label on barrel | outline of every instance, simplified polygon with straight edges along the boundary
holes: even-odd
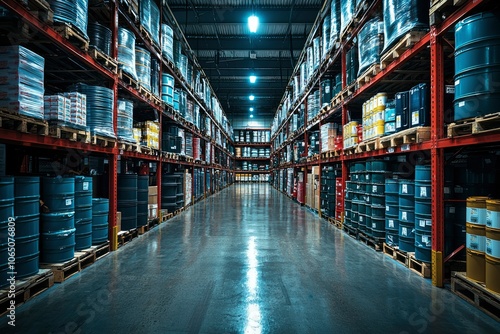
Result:
[[[394,228],[395,227],[394,224],[394,220],[390,219],[392,220],[388,220],[388,225],[390,228]]]
[[[372,191],[373,193],[377,193],[377,189],[378,189],[377,185],[373,185],[372,187]]]
[[[65,204],[67,206],[73,205],[72,204],[72,199],[66,199]]]
[[[407,228],[406,227],[402,227],[401,234],[402,236],[406,236],[408,235],[407,230]]]
[[[372,223],[372,229],[376,229],[377,226],[376,223]]]
[[[486,210],[486,226],[491,227],[492,225],[492,215],[490,210]]]
[[[359,218],[359,222],[363,222],[363,216],[360,215]]]
[[[412,113],[412,125],[416,125],[419,124],[419,112],[417,111],[413,112]]]
[[[390,210],[390,206],[386,205],[386,212],[389,212]]]
[[[420,197],[428,197],[427,192],[427,187],[420,187]]]
[[[407,184],[402,184],[402,191],[400,191],[404,194],[407,194],[408,193],[408,189]]]
[[[84,191],[88,191],[89,189],[89,182],[83,182],[82,188]]]
[[[426,225],[426,220],[419,220],[419,226],[421,227],[425,227]]]
[[[450,207],[449,209],[449,213],[454,214],[456,210],[455,211],[455,207]]]
[[[422,238],[422,243],[427,244],[425,245],[429,244],[429,236],[425,235],[423,235]]]

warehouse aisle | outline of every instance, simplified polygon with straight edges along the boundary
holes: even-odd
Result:
[[[265,184],[236,184],[192,207],[184,213],[126,245],[63,283],[55,286],[17,310],[15,333],[327,333],[394,333],[399,332],[422,333],[431,331],[438,333],[494,333],[499,331],[498,323],[445,290],[432,287],[430,281],[422,279],[391,259],[360,244]],[[4,316],[0,323],[1,332],[6,334],[7,320]]]

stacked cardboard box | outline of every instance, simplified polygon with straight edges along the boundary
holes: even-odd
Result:
[[[71,103],[68,99],[61,95],[53,95],[49,96],[44,96],[44,116],[45,120],[49,120],[63,122],[70,122],[71,117],[70,112]]]
[[[149,147],[155,149],[159,149],[159,129],[160,131],[159,123],[151,121],[145,121],[147,122],[142,122],[138,124],[141,129],[141,145]]]
[[[157,186],[149,186],[148,189],[148,217],[149,219],[153,219],[157,218],[158,214],[158,201],[157,190]]]
[[[334,123],[327,123],[322,125],[320,129],[321,145],[321,152],[326,152],[331,151],[335,149],[335,138],[337,137],[339,128],[338,124]]]
[[[81,93],[75,92],[65,92],[64,95],[69,101],[70,105],[70,123],[81,126],[86,127],[87,107],[87,99],[86,95]]]

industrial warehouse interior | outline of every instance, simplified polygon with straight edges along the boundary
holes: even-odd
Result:
[[[422,333],[500,333],[500,112],[496,107],[500,102],[500,7],[494,0],[223,0],[0,0],[0,332],[5,333]]]

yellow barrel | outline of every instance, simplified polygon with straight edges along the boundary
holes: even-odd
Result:
[[[486,243],[485,226],[466,222],[466,247],[467,251],[466,260],[466,269],[467,277],[481,282],[485,282],[485,245]]]
[[[500,229],[486,227],[486,234],[485,257],[486,261],[485,270],[485,280],[486,288],[496,292],[500,294]]]
[[[241,157],[241,149],[240,147],[236,147],[235,150],[236,157]]]
[[[374,106],[379,110],[384,110],[386,105],[387,99],[387,93],[383,92],[381,92],[375,95],[376,102],[377,101]]]
[[[487,200],[486,203],[486,226],[489,227],[496,229],[500,229],[500,200]]]
[[[466,222],[479,225],[486,225],[486,202],[488,199],[488,197],[480,196],[475,196],[467,198],[466,211]]]
[[[373,126],[373,135],[376,136],[380,136],[384,134],[385,132],[385,126],[383,121],[382,120],[382,125],[378,124]]]

